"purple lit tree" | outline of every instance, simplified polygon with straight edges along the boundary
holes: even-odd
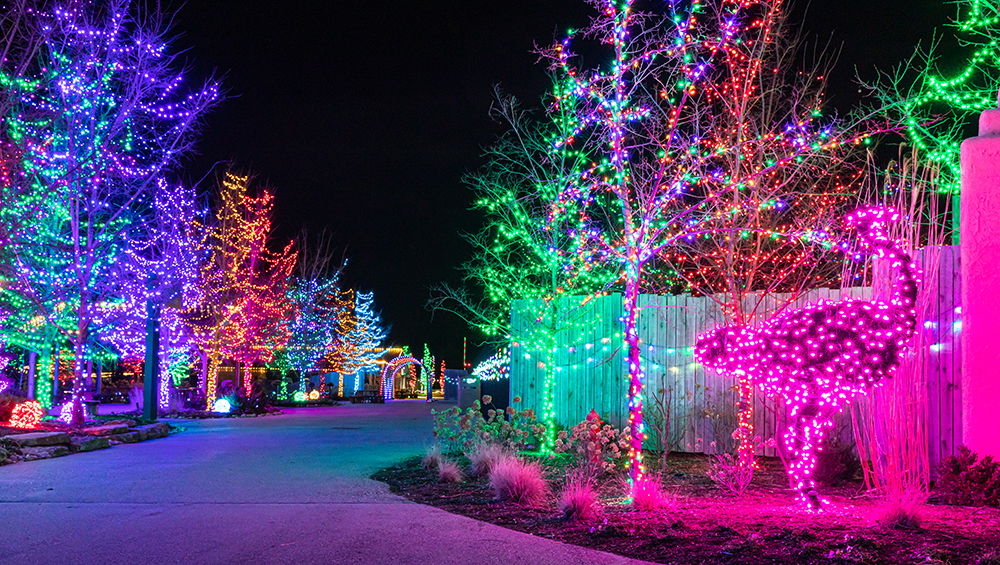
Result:
[[[197,282],[199,269],[208,256],[203,234],[208,210],[199,201],[195,189],[179,184],[172,186],[161,180],[157,184],[151,215],[130,235],[124,256],[112,270],[122,301],[108,305],[104,323],[111,328],[101,334],[101,340],[110,345],[120,356],[137,358],[144,355],[147,317],[147,303],[151,302],[162,307],[159,330],[159,408],[170,408],[170,392],[173,384],[184,376],[195,352],[190,328],[182,321],[181,312],[184,304],[198,303],[199,298]]]
[[[21,15],[46,37],[34,60],[30,89],[7,117],[5,137],[22,152],[19,175],[32,189],[14,207],[14,213],[31,214],[30,234],[14,243],[9,272],[14,277],[11,286],[42,327],[43,347],[58,354],[64,343],[73,360],[74,395],[77,399],[74,421],[83,417],[79,397],[85,363],[92,353],[104,304],[117,300],[111,268],[123,255],[128,235],[142,222],[142,210],[149,207],[160,177],[191,146],[199,119],[219,95],[213,83],[190,92],[182,93],[182,76],[173,70],[176,65],[163,39],[167,30],[164,13],[141,13],[124,0],[106,2],[82,1],[28,9]]]

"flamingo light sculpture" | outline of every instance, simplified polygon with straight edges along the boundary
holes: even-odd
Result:
[[[790,408],[791,422],[782,437],[791,457],[789,472],[793,486],[810,509],[818,510],[825,501],[819,497],[812,475],[816,465],[816,453],[825,432],[833,423],[833,416],[852,400],[893,375],[916,328],[917,268],[900,244],[889,237],[886,225],[900,220],[898,212],[889,208],[875,207],[858,210],[846,217],[845,224],[857,230],[862,249],[888,261],[894,273],[889,301],[857,300],[824,301],[799,309],[787,311],[754,328],[730,326],[713,329],[699,336],[695,349],[696,358],[705,366],[725,374],[749,379],[767,395],[782,397]]]

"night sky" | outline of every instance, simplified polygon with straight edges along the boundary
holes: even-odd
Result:
[[[293,237],[303,224],[313,231],[328,228],[349,259],[345,282],[358,290],[374,290],[385,321],[392,325],[391,341],[420,351],[425,341],[454,368],[460,365],[462,336],[476,344],[478,336],[452,315],[425,311],[430,286],[442,281],[459,282],[457,267],[470,253],[459,233],[477,230],[480,217],[469,211],[470,193],[461,183],[461,175],[480,166],[480,151],[500,132],[488,115],[494,83],[532,105],[546,89],[545,72],[532,52],[533,44],[549,44],[558,30],[585,25],[591,10],[582,0],[365,2],[319,1],[190,0],[180,11],[173,28],[175,49],[181,49],[192,80],[219,75],[229,96],[208,118],[196,155],[183,164],[180,176],[191,183],[204,177],[218,161],[232,161],[239,172],[254,172],[259,183],[276,191],[278,231],[283,238]],[[916,43],[953,14],[953,8],[942,1],[886,0],[814,0],[807,10],[801,2],[795,9],[809,34],[842,49],[831,92],[833,105],[848,105],[856,94],[855,71],[870,78],[874,67],[887,69],[911,54]],[[214,173],[200,186],[210,189]]]

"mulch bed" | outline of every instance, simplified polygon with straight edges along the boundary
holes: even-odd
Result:
[[[890,527],[879,523],[884,511],[877,502],[865,497],[859,483],[820,490],[832,503],[821,514],[810,514],[796,503],[779,461],[764,460],[748,493],[738,498],[718,489],[704,474],[710,459],[701,455],[672,454],[661,474],[672,501],[666,509],[656,512],[635,512],[623,504],[624,482],[611,480],[601,488],[605,507],[600,517],[588,524],[563,521],[552,499],[543,509],[497,502],[484,477],[455,484],[439,484],[436,474],[421,467],[419,458],[411,458],[374,474],[371,478],[388,483],[391,491],[419,503],[546,538],[654,562],[686,564],[728,563],[751,564],[778,563],[899,563],[1000,565],[1000,509],[926,505],[920,508],[921,526],[916,529]],[[546,467],[553,493],[558,491],[562,469]]]

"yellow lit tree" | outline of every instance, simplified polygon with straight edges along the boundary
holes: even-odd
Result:
[[[186,310],[186,317],[196,341],[207,361],[205,388],[207,407],[211,407],[215,401],[219,367],[224,360],[232,360],[242,365],[246,391],[253,385],[249,369],[253,363],[270,361],[271,354],[288,340],[287,326],[281,322],[291,314],[286,288],[297,257],[292,241],[275,253],[266,244],[272,236],[273,194],[265,190],[254,196],[249,190],[249,177],[226,173],[220,188],[213,225],[206,227],[209,260],[202,267],[199,278],[200,300]]]

